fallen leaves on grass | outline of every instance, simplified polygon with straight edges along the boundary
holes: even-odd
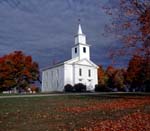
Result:
[[[84,127],[79,130],[82,131],[150,131],[150,114],[143,113],[139,113],[137,112],[132,114],[119,118],[121,119],[115,120],[108,120],[97,122],[92,121],[89,123],[90,127]]]
[[[66,107],[59,109],[64,112],[79,113],[90,111],[95,110],[103,110],[107,111],[111,110],[113,111],[117,110],[121,110],[135,108],[142,105],[146,104],[150,104],[150,103],[149,99],[142,100],[138,99],[129,99],[123,100],[125,99],[119,99],[119,100],[106,103],[100,103],[97,101],[89,104],[89,103],[85,106],[83,107],[79,105],[79,106],[70,107]]]

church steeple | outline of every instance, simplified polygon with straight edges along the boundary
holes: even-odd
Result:
[[[76,36],[75,37],[75,44],[86,44],[86,37],[83,33],[82,31],[81,24],[79,24],[78,27],[78,32]]]
[[[78,35],[82,35],[83,34],[82,29],[80,24],[79,23],[78,30]]]
[[[75,37],[75,45],[72,49],[72,58],[74,58],[78,57],[80,59],[88,59],[89,61],[90,57],[90,51],[89,46],[86,42],[86,36],[82,31],[81,24],[79,24],[78,27],[78,31],[76,36]]]

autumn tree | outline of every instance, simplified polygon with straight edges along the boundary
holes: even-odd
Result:
[[[128,68],[128,76],[127,78],[132,87],[135,86],[136,88],[138,83],[139,87],[143,88],[142,87],[146,85],[149,85],[150,59],[150,1],[148,0],[109,0],[109,5],[107,2],[107,5],[103,7],[106,11],[106,13],[110,15],[112,19],[112,24],[106,26],[106,32],[108,33],[115,34],[116,38],[118,38],[119,42],[117,42],[115,47],[117,47],[116,49],[112,49],[110,54],[112,58],[117,58],[120,56],[127,56],[127,58],[131,58]],[[145,87],[148,88],[148,86]]]
[[[105,71],[102,66],[103,65],[99,65],[98,72],[98,83],[99,85],[104,86],[106,85],[107,77],[105,73]]]
[[[98,86],[96,86],[96,91],[112,91],[116,89],[117,90],[121,91],[125,91],[125,87],[126,83],[125,79],[126,77],[126,70],[122,68],[116,68],[112,66],[113,65],[108,66],[106,70],[103,69],[101,65],[100,65],[98,69]]]
[[[126,77],[127,82],[131,85],[131,89],[133,89],[139,91],[150,91],[150,60],[147,60],[147,58],[135,55],[130,61],[128,66],[127,73],[127,79]]]
[[[139,54],[144,56],[145,54],[145,57],[150,57],[149,54],[150,56],[150,1],[148,0],[109,0],[109,4],[107,4],[104,8],[109,15],[112,16],[112,24],[106,26],[106,31],[112,34],[116,34],[114,35],[120,40],[117,51],[113,49],[111,54],[113,57],[121,55],[129,55],[131,56]]]
[[[106,74],[108,78],[107,82],[107,86],[110,88],[114,88],[113,78],[116,71],[116,69],[112,66],[108,66],[106,70]]]
[[[95,91],[102,92],[110,91],[110,90],[107,85],[108,78],[106,74],[106,72],[103,68],[102,65],[99,65],[98,72],[98,85],[96,85],[95,90]]]
[[[126,83],[125,79],[126,71],[125,69],[116,69],[115,73],[114,71],[113,80],[113,86],[119,90],[117,91],[125,91],[126,89]]]
[[[112,66],[108,66],[106,70],[106,74],[108,79],[107,82],[107,86],[113,89],[116,89],[120,91],[125,91],[126,81],[125,82],[126,74],[126,69],[122,68],[115,68]]]
[[[14,51],[14,52],[4,56],[0,58],[0,89],[3,90],[12,90],[10,89],[14,88],[18,89],[25,88],[30,84],[36,82],[34,81],[39,81],[39,68],[37,63],[33,61],[31,56],[27,56],[21,51]]]

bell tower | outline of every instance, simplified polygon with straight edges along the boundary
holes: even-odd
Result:
[[[82,59],[86,59],[90,60],[90,48],[88,47],[90,47],[86,42],[86,36],[82,31],[81,24],[79,24],[78,27],[78,31],[76,36],[75,37],[75,44],[73,48],[72,49],[72,58],[76,58],[77,57],[81,60]]]

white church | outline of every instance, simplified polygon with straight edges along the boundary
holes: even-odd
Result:
[[[73,47],[72,48],[72,57],[71,59],[61,63],[56,64],[51,67],[43,69],[42,72],[42,86],[41,91],[44,92],[59,91],[63,91],[66,84],[71,84],[72,86],[78,83],[82,83],[82,84],[86,85],[87,90],[92,91],[94,90],[96,84],[98,84],[98,79],[97,72],[98,66],[91,61],[90,58],[90,46],[86,41],[86,36],[82,31],[81,25],[79,24],[77,36],[76,34],[75,39],[75,43]]]

